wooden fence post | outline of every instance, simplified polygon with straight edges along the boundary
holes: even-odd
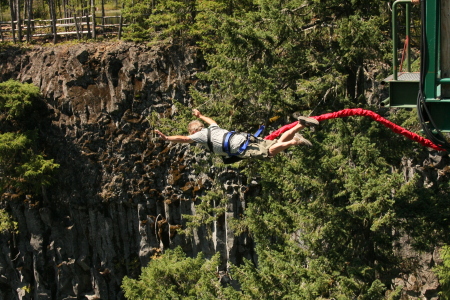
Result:
[[[15,13],[14,4],[13,0],[9,0],[10,9],[11,21],[11,27],[12,31],[13,41],[14,45],[16,43],[15,26],[15,21],[14,23],[15,17]]]
[[[91,6],[92,22],[92,31],[93,33],[92,38],[95,39],[96,39],[96,21],[95,4],[95,0],[91,0]]]
[[[15,1],[16,11],[14,12],[16,12],[17,30],[17,34],[19,42],[22,42],[22,21],[20,11],[20,1],[18,0]]]
[[[122,31],[123,23],[123,18],[121,13],[119,21],[119,26],[118,39],[121,40]]]
[[[122,12],[124,8],[124,4],[122,4],[122,8],[119,20],[119,24],[118,39],[121,40],[122,30],[123,23],[123,19]]]
[[[78,19],[76,14],[74,14],[74,17],[73,17],[76,30],[77,38],[79,41],[81,38],[80,33],[78,20],[76,19]]]

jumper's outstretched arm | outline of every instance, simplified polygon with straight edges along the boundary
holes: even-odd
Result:
[[[178,136],[180,135],[172,136],[168,136],[164,134],[158,130],[154,130],[163,140],[178,143],[193,143],[194,141],[190,138],[186,136]]]
[[[199,110],[195,109],[193,109],[193,115],[196,117],[200,119],[209,125],[216,124],[217,124],[214,120],[208,117],[201,114]]]

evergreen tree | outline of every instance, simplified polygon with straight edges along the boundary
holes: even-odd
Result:
[[[143,268],[139,279],[137,280],[126,277],[124,279],[122,285],[126,298],[132,300],[157,299],[236,299],[237,293],[230,287],[222,287],[217,272],[217,267],[219,263],[218,253],[208,261],[200,254],[195,258],[187,258],[182,249],[179,247],[173,250],[168,250],[165,254],[160,257],[155,257],[150,263],[148,267]]]
[[[306,137],[314,141],[313,149],[293,148],[268,162],[245,161],[240,164],[248,178],[259,177],[262,188],[260,196],[250,199],[242,220],[237,220],[236,228],[249,232],[256,243],[257,261],[247,261],[243,266],[233,266],[231,275],[239,281],[240,292],[228,290],[233,296],[245,299],[258,299],[262,296],[272,299],[384,299],[400,265],[392,249],[402,233],[407,233],[414,238],[416,247],[429,250],[439,243],[449,241],[447,230],[449,185],[447,180],[428,189],[420,185],[420,175],[408,179],[401,171],[403,157],[420,157],[421,153],[408,141],[369,119],[356,117],[343,120],[330,120],[320,125],[321,130],[313,135],[305,130]],[[209,70],[198,76],[210,84],[207,90],[192,90],[195,106],[205,104],[204,109],[224,127],[247,131],[277,114],[285,122],[295,110],[305,114],[333,111],[348,107],[377,108],[365,106],[364,74],[370,64],[381,66],[386,63],[390,52],[389,29],[390,12],[386,2],[297,0],[277,1],[259,0],[236,3],[232,1],[197,1],[195,16],[183,23],[183,38],[190,33],[205,55]],[[411,124],[411,112],[393,112],[388,117],[396,124]],[[172,297],[194,295],[196,290],[184,284]],[[153,16],[152,20],[177,20],[171,11],[171,17]],[[189,261],[189,266],[195,263],[179,255],[172,264]],[[160,22],[160,34],[174,24]],[[400,290],[390,291],[390,299],[399,298]],[[167,288],[172,290],[182,285],[169,283]],[[154,275],[147,273],[142,275],[141,282]],[[152,32],[158,29],[158,24],[149,22],[153,27]],[[148,272],[155,267],[151,262]],[[208,290],[218,291],[210,286]]]
[[[450,248],[447,244],[441,249],[440,254],[443,261],[443,264],[435,267],[434,269],[438,276],[442,289],[441,287],[440,295],[442,298],[444,300],[450,299]]]
[[[146,21],[148,17],[152,12],[152,5],[153,1],[149,0],[141,1],[124,1],[124,8],[122,12],[125,21],[130,24],[125,28],[124,37],[126,39],[136,41],[148,41],[150,38],[147,24],[146,26]]]
[[[284,117],[297,110],[304,111],[311,111],[321,102],[335,103],[333,107],[322,106],[335,110],[346,104],[341,100],[348,98],[353,102],[362,100],[364,63],[383,56],[389,44],[383,33],[388,31],[388,22],[390,15],[377,5],[371,7],[372,15],[367,13],[368,1],[335,5],[343,7],[338,14],[332,3],[325,2],[319,5],[315,2],[293,1],[259,1],[257,9],[242,11],[229,16],[220,12],[210,12],[209,21],[215,29],[216,38],[203,39],[209,50],[206,55],[209,70],[201,77],[213,83],[214,90],[210,93],[220,108],[210,107],[213,112],[221,115],[232,116],[232,122],[242,129],[248,130],[248,127],[265,121],[276,112]],[[195,100],[200,103],[208,100],[208,96],[194,93]]]
[[[41,193],[41,187],[49,185],[54,171],[60,166],[51,159],[45,159],[44,155],[39,153],[37,148],[38,134],[36,128],[37,118],[42,119],[42,115],[37,116],[33,113],[33,109],[38,107],[35,103],[39,102],[40,93],[38,88],[30,84],[23,84],[12,80],[0,83],[0,129],[3,133],[0,134],[0,171],[2,175],[0,178],[0,193],[15,191],[17,192],[39,194]]]
[[[4,209],[0,209],[0,234],[2,233],[9,232],[17,230],[17,222],[13,221],[11,217],[8,212]]]

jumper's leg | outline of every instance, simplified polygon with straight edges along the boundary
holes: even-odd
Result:
[[[294,134],[293,138],[287,141],[283,142],[278,142],[270,147],[269,150],[269,156],[272,157],[284,150],[292,146],[301,145],[310,146],[308,147],[312,146],[312,144],[309,140],[305,139],[302,135],[293,133]]]
[[[292,140],[295,134],[296,133],[304,128],[305,128],[305,126],[299,123],[297,125],[283,133],[279,139],[279,143],[280,143]]]

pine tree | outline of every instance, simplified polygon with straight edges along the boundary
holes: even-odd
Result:
[[[247,231],[256,242],[257,261],[247,261],[243,266],[233,266],[231,275],[240,283],[239,299],[257,299],[263,295],[271,299],[383,299],[400,265],[392,249],[401,234],[406,233],[413,237],[417,248],[429,250],[440,242],[448,242],[448,198],[449,186],[447,180],[426,189],[419,184],[420,175],[408,179],[401,171],[403,157],[420,157],[421,153],[408,141],[369,119],[356,117],[324,122],[315,134],[305,130],[304,135],[315,143],[312,149],[294,148],[268,162],[246,161],[239,163],[248,178],[259,177],[262,190],[260,196],[249,199],[243,220],[237,220],[236,228]],[[254,1],[197,1],[195,16],[182,23],[183,38],[190,34],[204,54],[209,69],[198,77],[208,82],[208,88],[191,91],[196,106],[204,104],[205,113],[212,116],[225,128],[234,128],[245,131],[276,116],[285,121],[291,121],[291,114],[296,111],[306,114],[333,111],[348,107],[367,107],[364,88],[365,72],[370,64],[381,66],[386,63],[390,52],[389,31],[390,12],[386,1],[374,3],[368,0],[350,1],[293,0],[283,1]],[[169,12],[168,16],[153,17],[153,25],[151,36],[158,29],[162,38],[172,25],[177,15],[167,7],[159,13]],[[411,112],[393,112],[388,117],[396,124],[411,124]],[[193,289],[189,287],[174,291],[173,297],[187,296]],[[391,299],[398,298],[401,292],[397,289],[391,293]],[[186,261],[181,255],[176,261]],[[156,267],[151,264],[147,272]],[[169,271],[171,277],[177,272]]]
[[[435,267],[434,270],[437,274],[442,288],[441,287],[440,295],[442,298],[444,300],[450,299],[450,248],[447,244],[440,250],[440,254],[443,261],[443,264]]]
[[[0,83],[0,129],[3,133],[0,134],[0,170],[3,175],[0,180],[0,193],[13,190],[24,193],[40,194],[42,187],[49,185],[54,172],[59,166],[51,159],[46,159],[43,154],[39,154],[36,144],[38,137],[35,115],[32,111],[35,103],[39,102],[40,93],[38,88],[30,84],[23,84],[12,80]],[[36,118],[44,117],[41,115]]]
[[[222,287],[217,272],[217,267],[219,264],[219,256],[217,254],[209,260],[206,260],[201,253],[195,258],[188,258],[180,247],[173,250],[169,250],[159,257],[154,257],[151,261],[148,266],[142,269],[142,273],[138,280],[125,277],[121,286],[125,292],[125,297],[130,300],[159,299],[236,299],[238,294],[232,287]]]

